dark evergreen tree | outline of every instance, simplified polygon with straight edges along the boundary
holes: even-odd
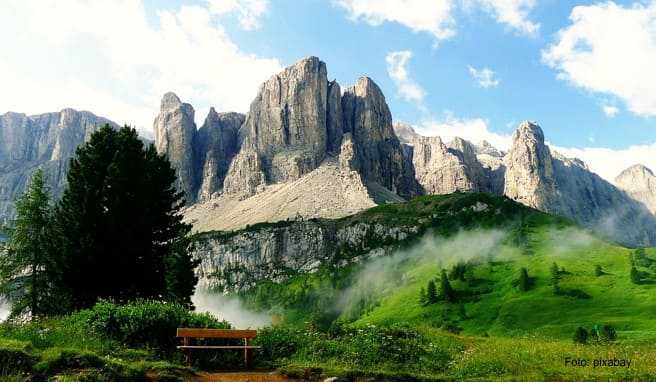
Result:
[[[438,296],[436,286],[434,281],[430,280],[428,283],[426,292],[426,296],[427,296],[426,300],[428,304],[433,304],[437,302],[438,302]]]
[[[578,327],[575,332],[574,337],[573,339],[575,343],[586,344],[588,340],[588,332],[585,328],[581,327]]]
[[[6,248],[0,255],[0,293],[11,305],[11,316],[29,314],[33,317],[61,312],[62,303],[58,277],[58,269],[57,252],[52,227],[53,213],[50,196],[43,171],[38,169],[33,175],[27,189],[16,201],[16,217],[12,225],[8,230],[9,238]]]
[[[62,279],[70,294],[73,309],[88,307],[100,298],[111,299],[121,302],[142,298],[173,301],[189,304],[197,280],[193,273],[194,263],[187,252],[187,236],[191,227],[183,223],[180,210],[184,204],[181,193],[175,189],[175,172],[166,158],[157,153],[152,144],[145,148],[134,129],[126,126],[117,131],[106,125],[93,134],[85,145],[79,147],[71,160],[67,180],[68,185],[56,210],[56,222],[62,237],[63,272]]]
[[[424,306],[428,304],[428,300],[426,290],[423,286],[420,290],[419,297],[419,301],[420,305]]]
[[[631,269],[630,273],[630,277],[631,281],[635,284],[641,284],[642,280],[641,272],[637,270],[638,269],[634,266],[632,266]]]
[[[552,285],[557,288],[560,278],[560,271],[558,265],[554,262],[551,267],[550,269]]]
[[[617,337],[615,329],[610,325],[604,325],[601,329],[599,335],[600,339],[603,341],[611,342],[616,340]]]
[[[440,287],[440,297],[444,300],[448,302],[454,302],[457,300],[455,292],[452,287],[447,276],[447,272],[443,270],[441,274]]]
[[[530,289],[531,285],[531,281],[526,268],[521,268],[520,272],[519,283],[519,289],[522,291],[527,291]]]
[[[604,274],[604,272],[601,266],[597,264],[595,267],[595,274],[597,277],[605,275]]]

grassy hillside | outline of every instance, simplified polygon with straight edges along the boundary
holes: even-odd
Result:
[[[380,222],[386,224],[422,224],[421,235],[398,246],[393,255],[368,259],[348,266],[326,264],[316,273],[295,275],[281,283],[263,280],[254,288],[240,294],[253,309],[273,311],[282,315],[289,327],[310,328],[315,331],[291,358],[290,367],[319,367],[346,372],[408,374],[415,377],[481,378],[519,376],[531,379],[560,377],[579,380],[586,377],[603,378],[641,378],[656,373],[656,367],[651,361],[656,355],[651,345],[656,337],[656,253],[653,249],[628,249],[603,240],[566,220],[524,207],[507,199],[481,194],[459,194],[420,197],[408,203],[380,206],[332,223],[344,226],[358,222]],[[322,347],[344,346],[357,348],[358,344],[337,345],[365,335],[375,328],[394,328],[400,326],[409,328],[426,341],[420,348],[429,349],[425,359],[412,367],[406,362],[388,364],[383,358],[377,363],[348,363],[338,350],[326,351]],[[614,357],[632,359],[633,367],[623,368],[565,367],[565,357],[604,358]],[[432,280],[437,287],[437,301],[426,303],[419,296]],[[446,301],[440,287],[443,270],[454,292],[452,301]],[[590,334],[587,345],[575,344],[572,337],[580,326]],[[445,365],[424,366],[441,356],[432,353],[432,346],[442,350]],[[615,339],[595,334],[605,326],[614,332]],[[524,284],[519,281],[523,268],[529,277]]]

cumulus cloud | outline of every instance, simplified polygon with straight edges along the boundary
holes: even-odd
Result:
[[[212,13],[218,15],[222,15],[232,13],[237,13],[240,24],[245,30],[253,30],[259,28],[260,24],[260,19],[266,12],[269,4],[268,0],[208,0],[209,8]]]
[[[534,36],[539,32],[540,24],[530,20],[529,16],[531,11],[536,6],[536,0],[470,0],[475,3],[479,3],[482,7],[494,16],[497,22],[505,25],[512,30],[523,35]]]
[[[498,149],[507,150],[510,148],[512,141],[511,135],[501,134],[492,131],[488,126],[488,122],[482,118],[464,119],[460,119],[455,117],[448,112],[446,118],[439,120],[431,119],[423,121],[418,125],[414,127],[417,133],[426,136],[439,136],[445,141],[449,141],[457,137],[476,143],[480,143],[482,141],[486,141]]]
[[[418,104],[422,103],[426,92],[412,79],[407,66],[409,61],[412,57],[412,52],[407,50],[405,51],[389,52],[386,57],[388,75],[394,82],[397,88],[398,95],[407,101],[414,102]]]
[[[495,78],[495,72],[489,68],[485,67],[481,69],[477,69],[471,66],[468,66],[469,72],[477,82],[480,87],[485,88],[493,88],[499,85],[500,81],[498,78]]]
[[[173,91],[197,108],[197,118],[202,121],[209,106],[214,106],[219,110],[245,111],[256,94],[259,84],[282,67],[277,59],[263,58],[242,51],[231,39],[217,21],[210,6],[183,6],[178,11],[159,10],[154,21],[149,18],[142,2],[135,0],[119,0],[110,2],[74,0],[56,1],[8,0],[3,3],[3,10],[0,14],[0,35],[12,37],[3,39],[3,51],[8,52],[0,62],[0,82],[3,87],[0,97],[1,112],[12,111],[39,113],[70,107],[88,110],[121,123],[133,124],[142,131],[150,132],[162,93]]]
[[[617,107],[610,105],[604,105],[603,104],[602,109],[604,113],[607,117],[612,118],[616,116],[619,112],[619,110]]]
[[[455,3],[451,0],[437,0],[433,1],[419,0],[336,0],[337,4],[347,10],[352,20],[362,20],[373,26],[380,25],[385,22],[399,23],[415,32],[424,32],[432,34],[438,41],[450,38],[455,35],[454,22],[452,15],[452,10]]]
[[[558,71],[558,77],[568,81],[576,86],[593,92],[615,96],[624,101],[629,111],[639,115],[648,116],[656,115],[656,74],[653,68],[656,67],[656,2],[638,3],[628,6],[619,5],[612,1],[586,6],[578,6],[573,9],[570,15],[571,24],[558,32],[556,41],[542,52],[543,61]]]
[[[502,24],[513,30],[526,35],[535,35],[539,30],[540,25],[530,20],[529,15],[535,4],[536,0],[395,0],[335,0],[337,4],[347,10],[351,19],[364,21],[373,26],[381,25],[385,22],[397,23],[417,32],[431,33],[437,41],[449,39],[456,34],[456,21],[454,17],[454,11],[460,7],[464,9],[481,9],[493,16],[497,22]]]

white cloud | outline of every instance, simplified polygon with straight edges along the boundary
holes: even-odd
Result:
[[[607,117],[612,118],[616,116],[619,112],[619,110],[617,107],[610,105],[604,105],[603,104],[602,109],[604,113]]]
[[[417,103],[420,107],[425,95],[425,91],[411,78],[407,68],[408,62],[412,56],[412,51],[404,51],[389,52],[386,57],[388,75],[394,82],[397,87],[398,94],[405,100]]]
[[[336,3],[347,10],[353,20],[362,20],[371,25],[377,26],[385,22],[395,22],[409,28],[415,32],[426,32],[431,34],[439,41],[455,36],[454,21],[451,14],[453,6],[453,0],[435,0],[431,1],[423,0],[337,0]]]
[[[499,85],[500,81],[498,78],[495,78],[495,72],[489,68],[485,67],[480,70],[468,65],[469,72],[474,78],[477,82],[480,87],[486,88],[495,87]]]
[[[645,5],[638,3],[625,7],[609,1],[588,6],[576,6],[570,14],[571,25],[559,31],[555,42],[542,52],[543,61],[558,71],[559,78],[567,80],[576,86],[598,93],[614,95],[626,103],[628,110],[639,115],[656,116],[656,70],[656,1]]]
[[[487,121],[481,118],[467,119],[461,119],[453,117],[449,112],[443,120],[428,120],[422,121],[419,125],[414,127],[415,131],[420,134],[426,136],[440,136],[445,143],[456,137],[459,137],[474,143],[479,143],[485,140],[497,149],[506,150],[510,148],[512,141],[511,135],[500,134],[494,132],[489,129]]]
[[[0,97],[1,112],[10,111],[41,113],[69,107],[88,110],[121,123],[130,123],[150,133],[153,119],[158,111],[160,98],[167,91],[175,91],[184,101],[192,103],[197,110],[197,120],[203,121],[207,109],[212,105],[219,110],[245,111],[256,94],[259,84],[282,68],[278,60],[261,58],[241,51],[216,21],[208,7],[184,6],[177,12],[159,10],[155,23],[148,19],[142,1],[122,0],[110,2],[76,0],[56,1],[9,0],[4,2],[0,18],[0,36],[12,36],[2,40],[3,51],[8,53],[0,61],[0,82],[3,88]]]
[[[466,9],[480,8],[494,17],[496,21],[519,33],[534,36],[539,30],[540,25],[529,20],[529,13],[535,7],[536,0],[334,0],[337,4],[347,10],[352,20],[362,20],[373,26],[381,25],[385,22],[392,22],[400,24],[416,32],[424,32],[432,34],[437,41],[449,39],[456,34],[456,21],[454,17],[454,11],[459,7]]]
[[[266,13],[269,2],[268,0],[207,0],[210,12],[217,15],[222,15],[230,13],[237,13],[240,24],[245,30],[253,30],[259,28],[260,24],[260,18]]]
[[[534,36],[539,32],[540,24],[534,22],[529,19],[529,14],[536,4],[536,0],[472,0],[478,2],[484,9],[493,14],[498,22],[507,26],[518,33],[530,36]]]
[[[552,146],[553,149],[568,157],[573,157],[578,158],[584,161],[592,171],[596,173],[608,181],[613,182],[614,178],[623,170],[635,164],[642,164],[656,171],[656,143],[632,146],[622,149],[614,149],[599,147],[577,148],[567,148]]]

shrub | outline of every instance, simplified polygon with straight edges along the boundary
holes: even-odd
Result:
[[[4,340],[0,340],[0,376],[4,376],[24,372],[30,371],[35,360],[29,353],[29,345],[26,343],[16,341]]]
[[[610,325],[604,325],[601,329],[599,333],[599,339],[603,341],[611,342],[616,340],[617,337],[615,329]]]
[[[600,265],[596,265],[595,268],[595,274],[597,277],[602,276],[605,274],[601,266]]]
[[[174,350],[177,342],[176,336],[176,329],[180,327],[215,328],[230,328],[229,323],[220,320],[209,314],[202,314],[191,312],[182,305],[150,301],[144,301],[123,305],[118,305],[108,302],[99,302],[93,307],[73,314],[67,319],[75,324],[82,322],[98,334],[132,347],[147,347],[163,352],[169,352]]]
[[[588,340],[588,332],[585,328],[581,327],[578,327],[575,332],[574,337],[573,339],[575,343],[586,344]]]

